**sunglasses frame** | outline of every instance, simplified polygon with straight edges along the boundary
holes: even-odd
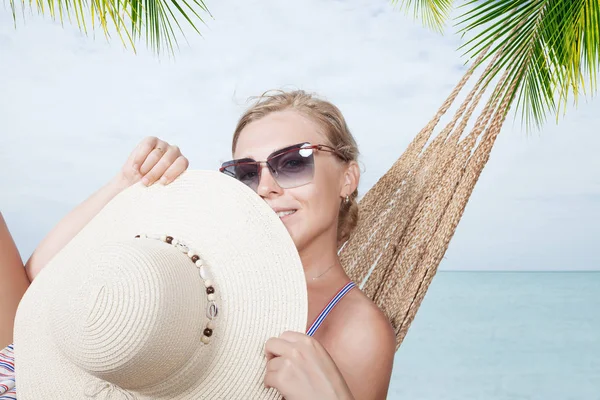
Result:
[[[276,182],[278,174],[270,163],[274,159],[289,153],[307,149],[328,152],[334,154],[342,160],[347,161],[345,157],[336,149],[330,146],[322,144],[312,144],[308,142],[303,142],[280,149],[273,152],[269,155],[265,161],[258,161],[248,158],[236,159],[224,162],[219,169],[220,172],[237,179],[236,177],[226,171],[227,168],[239,165],[258,165],[259,182],[261,177],[262,166],[266,165]]]

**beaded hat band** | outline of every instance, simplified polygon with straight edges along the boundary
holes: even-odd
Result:
[[[161,241],[171,245],[175,248],[188,256],[197,269],[206,289],[207,299],[206,314],[208,321],[203,331],[203,335],[201,339],[202,343],[208,344],[215,328],[215,320],[218,314],[218,308],[216,302],[215,290],[213,280],[208,266],[201,258],[198,252],[192,249],[182,241],[167,235],[155,235],[141,234],[134,237],[137,238],[147,238]]]

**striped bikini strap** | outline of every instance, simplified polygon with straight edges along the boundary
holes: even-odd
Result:
[[[308,330],[306,334],[309,336],[313,336],[319,328],[328,315],[344,296],[352,290],[356,286],[354,282],[349,282],[338,292],[321,312],[315,320]]]

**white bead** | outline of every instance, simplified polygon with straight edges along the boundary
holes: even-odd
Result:
[[[207,298],[208,298],[209,301],[214,301],[216,299],[214,294],[208,294]]]
[[[196,251],[192,250],[189,250],[187,254],[189,258],[191,258],[195,255],[198,255]]]
[[[179,242],[177,239],[173,238],[171,244],[175,246],[176,246],[180,243]]]
[[[209,321],[206,326],[208,328],[212,330],[216,329],[215,328],[215,323],[213,321]]]
[[[167,235],[166,237],[166,235],[162,235],[160,238],[161,241],[166,242]]]
[[[210,321],[211,320],[217,317],[218,313],[218,308],[215,302],[214,301],[210,301],[207,306],[207,311],[206,309],[207,315]]]
[[[203,263],[201,258],[199,259],[195,262],[195,265],[199,268],[203,266]]]
[[[145,234],[141,234],[140,237],[142,238],[146,238],[149,237]]]
[[[204,265],[201,265],[199,268],[199,272],[202,279],[206,281],[207,280],[211,280],[212,277],[210,272],[208,268]]]
[[[209,344],[210,342],[210,338],[206,336],[203,335],[201,339],[202,343],[205,344]]]
[[[208,287],[213,285],[212,281],[209,279],[208,279],[204,281],[205,287]]]

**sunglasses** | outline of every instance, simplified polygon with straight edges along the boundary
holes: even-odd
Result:
[[[301,186],[309,183],[313,180],[315,168],[314,165],[314,155],[316,151],[328,152],[336,155],[341,159],[345,161],[344,156],[338,151],[332,147],[325,145],[313,145],[309,143],[301,143],[278,150],[269,155],[266,161],[256,161],[250,158],[239,159],[228,161],[222,164],[219,171],[240,181],[256,191],[260,182],[261,174],[263,164],[267,166],[277,184],[283,189],[287,189]]]

